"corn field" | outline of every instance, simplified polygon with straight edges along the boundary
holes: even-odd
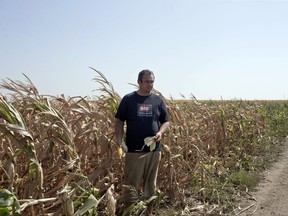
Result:
[[[133,215],[142,215],[149,201],[140,202],[124,212],[122,200],[124,159],[117,154],[114,133],[114,116],[121,98],[107,79],[101,72],[91,68],[97,76],[92,80],[99,84],[98,95],[93,99],[79,97],[51,96],[41,95],[30,79],[25,74],[26,82],[3,79],[0,87],[10,93],[0,98],[0,215],[21,215],[25,216],[54,215],[118,215],[122,212]],[[166,102],[170,117],[171,125],[163,140],[162,156],[157,183],[159,188],[155,197],[157,204],[156,213],[170,215],[214,214],[224,214],[232,210],[237,204],[238,198],[257,183],[257,174],[266,167],[281,141],[287,135],[288,121],[288,101],[199,101],[195,98],[176,100],[164,98],[159,91],[155,90]]]

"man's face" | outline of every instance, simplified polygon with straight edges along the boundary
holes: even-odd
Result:
[[[154,81],[154,76],[152,75],[144,75],[142,79],[143,80],[138,82],[139,86],[139,89],[144,92],[146,93],[150,93],[153,89]]]

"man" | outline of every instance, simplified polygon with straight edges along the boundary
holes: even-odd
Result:
[[[128,207],[134,202],[131,193],[135,195],[135,190],[132,192],[132,188],[139,190],[143,182],[144,197],[147,199],[154,195],[159,164],[161,156],[161,146],[160,141],[169,126],[169,119],[166,106],[162,98],[156,94],[152,93],[155,77],[153,72],[149,70],[142,70],[138,75],[138,79],[137,81],[139,86],[138,90],[124,96],[119,105],[115,118],[116,145],[121,146],[127,151],[125,158],[124,179],[124,183],[127,187],[124,192],[124,196],[126,207]],[[148,206],[147,211],[148,215],[152,214],[153,207],[151,203]],[[123,141],[124,131],[124,125],[125,121],[127,126],[126,131],[125,142]],[[144,139],[149,141],[144,143]]]

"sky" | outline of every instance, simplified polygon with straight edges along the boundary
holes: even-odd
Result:
[[[138,73],[145,68],[155,72],[154,87],[166,97],[176,99],[190,99],[193,95],[199,100],[239,99],[248,100],[282,100],[288,98],[288,0],[96,0],[24,0],[0,0],[0,82],[9,79],[27,82],[24,74],[29,77],[41,94],[57,96],[63,94],[68,97],[80,96],[97,97],[99,84],[92,80],[98,76],[90,67],[100,70],[110,82],[121,97],[136,89],[128,83],[136,84]],[[0,93],[6,93],[1,88]]]

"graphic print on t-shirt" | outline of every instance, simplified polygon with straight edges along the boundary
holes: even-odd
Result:
[[[140,117],[152,117],[152,104],[137,104],[137,115]]]

